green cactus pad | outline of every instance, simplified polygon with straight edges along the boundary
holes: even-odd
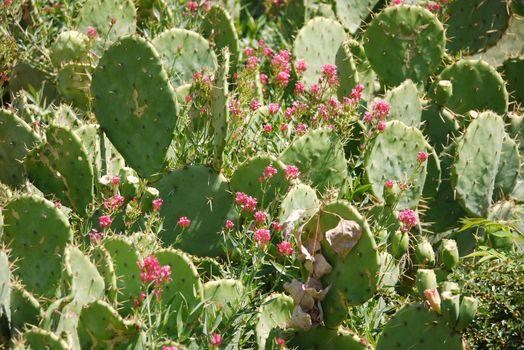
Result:
[[[416,350],[439,350],[444,348],[449,350],[464,349],[460,335],[452,329],[447,326],[443,318],[433,311],[427,309],[422,305],[409,305],[399,310],[386,325],[378,341],[376,348],[378,350],[405,349]]]
[[[65,253],[65,262],[64,262],[74,301],[79,305],[83,305],[89,303],[98,299],[102,299],[104,295],[105,284],[103,279],[96,268],[91,262],[88,257],[81,252],[78,248],[70,246],[66,248]]]
[[[486,110],[490,110],[502,114],[506,112],[508,107],[508,95],[504,81],[498,72],[491,66],[484,61],[463,59],[449,66],[442,71],[438,80],[449,80],[452,84],[453,93],[446,106],[456,113],[463,114],[471,110],[481,111]],[[430,89],[430,94],[434,93],[434,89]]]
[[[25,346],[29,346],[30,349],[36,349],[59,350],[66,350],[71,349],[66,342],[53,333],[42,329],[37,328],[33,328],[23,333],[22,336]]]
[[[407,80],[387,93],[385,98],[389,103],[391,107],[390,112],[390,118],[394,120],[399,120],[408,126],[419,127],[423,109],[422,102],[419,97],[419,93],[415,84],[411,80]]]
[[[223,158],[223,153],[226,146],[226,142],[228,134],[229,111],[228,104],[228,81],[229,61],[230,55],[226,48],[222,53],[222,60],[223,60],[216,73],[211,95],[211,106],[213,134],[214,167],[217,171],[221,169]]]
[[[508,11],[509,1],[505,0],[484,1],[482,0],[462,0],[450,2],[447,8],[448,19],[446,23],[448,39],[447,49],[454,53],[463,50],[471,54],[489,47],[495,45],[502,36],[508,27],[510,16],[510,12]]]
[[[81,214],[85,213],[93,198],[94,172],[86,151],[79,137],[69,130],[59,126],[50,126],[46,132],[47,142],[40,155],[42,161],[50,169],[60,174],[65,186],[67,190],[67,196],[74,209]]]
[[[335,60],[337,68],[337,72],[339,79],[340,84],[338,88],[337,93],[339,99],[350,95],[351,91],[359,82],[359,76],[356,64],[352,54],[349,46],[347,42],[344,42],[339,48],[337,52]]]
[[[298,184],[290,189],[282,201],[280,207],[279,218],[282,223],[285,220],[296,210],[304,210],[306,219],[307,218],[318,210],[320,203],[317,197],[315,190],[309,186],[304,184]]]
[[[213,315],[222,314],[227,320],[233,313],[238,311],[239,307],[242,303],[245,293],[243,285],[240,281],[232,279],[225,279],[221,280],[210,281],[204,284],[203,288],[204,294],[204,300],[210,303],[209,312]]]
[[[96,180],[101,176],[102,162],[101,154],[100,143],[99,127],[93,123],[88,125],[84,125],[73,131],[80,139],[86,151],[86,155],[87,155],[92,166],[95,178]]]
[[[334,4],[337,17],[344,26],[344,27],[348,29],[351,34],[357,32],[360,27],[368,17],[373,9],[381,0],[335,0]]]
[[[39,302],[37,300],[33,295],[18,285],[12,285],[10,300],[10,309],[11,314],[10,323],[12,332],[17,331],[22,331],[25,326],[32,325],[36,325],[39,323],[41,314],[42,313]]]
[[[97,48],[103,48],[103,45],[112,43],[120,37],[134,34],[136,30],[136,10],[133,1],[129,0],[87,0],[82,6],[78,15],[77,30],[83,33],[87,33],[88,26],[96,29],[97,33],[96,44]],[[111,24],[112,18],[116,20],[114,25]]]
[[[510,195],[515,188],[521,163],[518,146],[514,140],[509,135],[505,134],[503,139],[500,159],[498,164],[498,168],[495,180],[494,191],[493,193],[496,199],[499,199]]]
[[[25,122],[10,112],[2,109],[0,112],[0,182],[10,186],[19,186],[25,181],[24,168],[22,162],[29,149],[33,148],[40,139]]]
[[[209,74],[213,74],[217,67],[217,61],[216,56],[210,47],[209,42],[196,32],[178,28],[174,28],[165,31],[157,36],[152,42],[162,59],[163,65],[170,77],[171,83],[175,87],[192,82],[193,73],[205,71]]]
[[[500,157],[502,152],[502,141],[504,137],[504,122],[501,117],[491,112],[483,112],[478,118],[471,122],[458,144],[456,154],[456,159],[452,169],[451,180],[457,195],[458,200],[464,208],[473,215],[478,216],[484,216],[490,206]]]
[[[280,337],[286,340],[286,345],[294,349],[313,350],[317,349],[334,350],[342,349],[347,350],[371,350],[372,346],[368,342],[351,331],[341,328],[335,329],[331,329],[324,327],[318,327],[308,330],[290,330],[280,331],[276,329],[273,331],[266,344],[266,349],[272,349],[271,345],[276,346],[276,334],[280,332]]]
[[[417,206],[421,195],[426,178],[426,172],[427,162],[421,163],[417,158],[419,152],[423,151],[427,152],[429,147],[422,134],[418,129],[412,127],[408,127],[401,122],[397,121],[388,122],[385,131],[378,135],[368,150],[365,159],[365,169],[374,194],[379,200],[384,201],[383,194],[384,183],[388,180],[393,180],[398,183],[403,182],[407,182],[411,179],[411,185],[406,191],[402,192],[397,204],[397,209],[409,208],[413,208]]]
[[[442,171],[441,169],[440,160],[437,153],[434,149],[430,148],[428,153],[429,155],[427,162],[427,173],[422,194],[424,198],[432,198],[436,196],[438,192],[442,180],[441,175]]]
[[[90,101],[91,74],[94,68],[90,64],[72,63],[65,64],[59,69],[57,77],[57,88],[62,97],[66,100],[71,102],[80,109],[88,110]]]
[[[9,81],[9,90],[14,94],[22,90],[30,91],[32,90],[36,91],[43,90],[43,96],[47,105],[51,104],[59,95],[48,74],[26,62],[20,61],[12,68]]]
[[[143,39],[136,37],[127,37],[120,40],[114,44],[105,52],[93,74],[92,87],[93,105],[96,116],[102,129],[129,165],[137,171],[141,176],[148,177],[162,170],[164,159],[171,141],[177,117],[176,97],[158,56],[153,47]]]
[[[72,233],[66,216],[49,201],[35,196],[21,196],[10,201],[5,207],[3,212],[4,218],[4,233],[2,240],[11,250],[11,256],[17,267],[14,271],[14,275],[19,277],[26,286],[28,290],[38,295],[47,296],[53,296],[60,281],[62,265],[62,257],[66,244],[72,240]]]
[[[231,189],[235,192],[243,192],[256,198],[260,204],[264,207],[271,203],[276,196],[285,194],[289,184],[284,175],[285,165],[279,160],[272,156],[257,156],[247,160],[238,167],[233,174],[231,180]],[[260,178],[263,174],[265,168],[270,165],[277,169],[277,174],[271,178],[260,182]]]
[[[275,294],[268,297],[261,305],[258,311],[257,317],[256,332],[257,345],[259,349],[266,349],[266,341],[272,329],[276,327],[285,327],[290,320],[293,308],[293,299],[287,295],[281,294]]]
[[[3,251],[0,251],[0,318],[4,316],[4,310],[8,320],[10,317],[10,304],[11,286],[10,281],[11,275],[7,252]],[[2,224],[0,216],[0,225]]]
[[[374,18],[368,26],[364,35],[364,46],[369,62],[379,77],[386,85],[395,86],[408,79],[418,83],[424,80],[436,70],[444,53],[445,47],[445,41],[444,28],[435,15],[423,8],[418,6],[399,5],[387,7]]]
[[[103,245],[110,255],[113,262],[117,283],[118,290],[117,301],[120,303],[119,312],[122,316],[126,316],[131,313],[135,301],[138,297],[141,291],[140,269],[137,264],[139,260],[138,253],[132,244],[123,238],[111,238],[104,240]]]
[[[60,68],[65,63],[72,62],[76,62],[80,63],[89,61],[89,51],[90,47],[89,38],[83,33],[77,31],[71,30],[63,32],[58,36],[50,49],[49,55],[52,63],[56,68]]]
[[[503,75],[507,83],[507,88],[510,93],[511,100],[521,105],[524,105],[524,82],[523,78],[524,74],[524,57],[517,58],[512,58],[508,59],[504,62],[502,67]]]
[[[281,160],[287,165],[294,165],[298,167],[301,173],[300,178],[303,181],[310,184],[320,192],[323,193],[331,187],[340,188],[344,186],[347,176],[347,167],[343,147],[336,133],[331,130],[326,128],[311,131],[293,141],[289,147],[281,154]]]
[[[158,251],[154,254],[158,260],[161,266],[168,265],[171,267],[171,275],[172,281],[164,286],[162,300],[164,304],[169,304],[171,311],[175,313],[179,311],[182,305],[186,312],[191,312],[196,305],[202,300],[202,287],[197,270],[187,255],[171,248]],[[171,322],[172,326],[176,328],[176,322]]]
[[[346,38],[346,34],[342,25],[336,21],[331,19],[320,17],[316,17],[307,22],[299,31],[295,39],[293,47],[293,54],[296,59],[302,59],[308,64],[308,68],[303,76],[303,81],[307,87],[317,83],[321,75],[321,67],[326,64],[336,64],[336,58],[338,50]]]
[[[124,320],[118,314],[110,305],[102,301],[96,301],[83,308],[80,315],[79,330],[79,335],[82,348],[117,349],[129,349],[137,340],[139,336],[139,325],[136,321]]]
[[[353,58],[356,65],[358,76],[359,83],[363,84],[365,88],[363,92],[363,98],[369,101],[373,97],[374,93],[378,88],[378,83],[376,74],[373,70],[368,60],[364,49],[361,43],[351,38],[346,41],[346,44],[351,52]]]
[[[459,124],[454,115],[449,110],[442,108],[435,104],[431,103],[425,107],[422,113],[423,129],[424,135],[428,138],[429,142],[439,154],[453,139],[453,137],[459,135]]]
[[[112,302],[116,300],[117,294],[117,280],[116,276],[115,269],[112,258],[108,251],[101,245],[93,248],[91,252],[91,258],[97,269],[99,273],[103,278],[105,287],[105,292],[108,298]]]
[[[233,20],[227,11],[220,6],[214,5],[206,14],[201,25],[200,29],[204,36],[212,46],[218,56],[221,55],[223,48],[227,47],[231,56],[230,58],[231,62],[231,70],[234,71],[239,59],[239,41],[237,32]]]
[[[72,107],[66,104],[60,104],[55,110],[53,119],[52,124],[64,127],[70,129],[74,129],[79,128],[82,124],[81,120],[77,116],[75,112]]]
[[[176,246],[189,253],[200,256],[216,256],[225,253],[221,245],[225,244],[221,231],[227,219],[234,219],[234,201],[225,178],[221,175],[216,173],[210,168],[203,166],[192,166],[172,171],[154,185],[160,192],[160,197],[165,201],[160,213],[164,218],[164,231],[160,232],[160,237],[166,245],[173,245],[177,239],[181,240]],[[183,231],[177,224],[181,216],[187,216],[191,221],[191,225]],[[182,198],[185,205],[179,205]]]
[[[345,258],[336,253],[326,239],[322,241],[322,252],[328,262],[332,267],[332,271],[322,278],[323,285],[332,285],[322,304],[324,312],[324,320],[327,326],[333,327],[339,324],[347,315],[347,305],[360,305],[372,297],[377,287],[380,268],[380,258],[374,238],[366,221],[355,208],[345,201],[338,201],[327,205],[320,210],[320,226],[323,233],[336,227],[341,219],[355,221],[361,229],[361,237]],[[316,228],[318,219],[315,215],[307,225],[305,229],[310,232],[313,228],[311,224]]]

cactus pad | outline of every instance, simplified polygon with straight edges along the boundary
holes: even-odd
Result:
[[[444,53],[445,45],[444,27],[431,12],[419,6],[400,5],[387,7],[373,19],[366,29],[364,36],[364,46],[369,62],[379,77],[386,85],[395,86],[408,79],[418,82],[423,81],[436,70]]]
[[[11,315],[10,322],[12,331],[22,331],[25,325],[37,325],[40,320],[41,312],[40,304],[33,295],[18,285],[13,285],[11,290],[10,303]]]
[[[337,17],[344,26],[348,29],[350,33],[355,33],[360,27],[366,19],[371,13],[372,9],[379,3],[379,0],[367,0],[363,1],[359,0],[335,0],[335,6]]]
[[[504,61],[502,68],[504,77],[507,82],[507,88],[510,93],[510,98],[518,104],[523,105],[524,103],[524,83],[523,79],[524,73],[524,56],[519,58],[511,58]]]
[[[318,209],[320,205],[320,202],[317,197],[315,190],[309,186],[304,184],[298,184],[290,189],[282,201],[280,209],[279,217],[281,222],[285,220],[296,210],[305,210],[306,217],[315,213]]]
[[[97,68],[93,74],[92,91],[94,111],[102,129],[130,166],[136,170],[141,176],[148,177],[162,170],[165,156],[172,139],[172,135],[177,117],[176,99],[174,91],[170,85],[167,76],[153,47],[143,39],[135,37],[126,37],[113,44],[104,54]]]
[[[490,110],[501,114],[506,112],[508,107],[508,95],[504,81],[498,72],[492,67],[484,61],[463,59],[444,69],[440,75],[439,80],[449,80],[452,84],[453,93],[446,106],[456,113],[462,114],[472,110],[482,111],[483,110]],[[432,89],[428,92],[432,93]]]
[[[79,305],[83,305],[104,297],[104,288],[105,290],[104,280],[98,272],[95,266],[91,262],[88,257],[83,254],[78,248],[70,246],[65,249],[65,263],[66,271],[71,287],[71,293],[73,296],[75,302]]]
[[[242,304],[242,300],[245,294],[244,287],[240,281],[232,279],[226,279],[222,280],[208,281],[203,287],[204,295],[204,299],[211,304],[211,308],[209,310],[213,316],[221,313],[226,318],[230,317],[234,312],[238,311],[239,306]]]
[[[160,237],[166,245],[174,244],[176,240],[181,239],[177,246],[189,253],[201,256],[215,256],[224,254],[222,246],[225,243],[221,233],[224,224],[227,219],[234,219],[234,201],[225,178],[221,175],[216,173],[210,168],[203,166],[193,166],[172,171],[154,185],[160,192],[160,197],[165,201],[160,213],[164,218],[164,231],[160,232]],[[191,220],[191,225],[183,231],[177,224],[178,219],[184,215]],[[184,200],[184,205],[180,206],[180,200]]]
[[[464,349],[460,335],[452,329],[447,326],[443,318],[433,311],[427,309],[422,305],[409,305],[399,310],[386,325],[378,341],[376,349],[379,350],[404,349],[419,350],[435,350],[445,348],[451,350]]]
[[[192,79],[194,73],[204,71],[209,74],[213,74],[217,66],[217,60],[215,55],[209,45],[209,42],[196,32],[178,28],[174,28],[165,31],[157,36],[153,41],[153,44],[162,59],[163,65],[168,73],[174,88],[184,84],[191,83]]]
[[[66,350],[70,348],[66,342],[55,334],[45,330],[37,328],[33,328],[23,333],[22,337],[24,341],[25,346],[29,346],[30,349],[37,349],[60,350]]]
[[[12,200],[4,207],[4,234],[2,238],[3,242],[7,244],[11,250],[11,258],[18,263],[14,273],[26,285],[28,290],[38,295],[49,296],[53,295],[60,281],[62,265],[62,257],[66,244],[72,240],[72,234],[67,217],[50,202],[42,198],[29,196],[22,196]]]
[[[346,34],[342,25],[336,21],[326,18],[320,17],[316,17],[307,22],[299,31],[295,39],[293,47],[293,54],[296,59],[302,59],[308,64],[308,68],[303,76],[303,80],[306,86],[317,83],[321,73],[321,66],[327,64],[336,64],[336,58],[338,50],[346,38]]]
[[[371,345],[354,333],[348,330],[342,328],[336,329],[331,329],[324,327],[318,327],[307,331],[301,330],[294,331],[292,330],[281,331],[281,337],[287,340],[286,342],[292,349],[318,349],[333,350],[337,349],[352,350],[370,350],[372,349]],[[268,341],[275,342],[277,330],[275,330]],[[266,349],[267,349],[270,344],[266,344]]]
[[[458,144],[456,154],[456,159],[452,169],[451,180],[457,195],[458,200],[465,209],[472,214],[478,216],[484,216],[491,203],[499,161],[502,151],[502,141],[504,137],[504,123],[501,117],[491,112],[484,112],[478,118],[471,122]]]
[[[326,128],[311,131],[293,141],[291,145],[281,154],[281,160],[287,165],[294,165],[298,167],[301,173],[300,179],[307,183],[309,183],[320,192],[322,193],[331,187],[340,188],[345,184],[347,173],[346,161],[342,145],[336,133]]]
[[[276,294],[268,297],[262,304],[259,309],[257,317],[256,334],[257,343],[259,349],[266,349],[266,340],[274,327],[285,327],[290,320],[293,308],[293,299],[287,295],[281,294]]]
[[[90,100],[91,74],[93,70],[92,66],[88,64],[74,63],[67,63],[59,69],[57,77],[57,89],[64,99],[73,103],[78,107],[88,111]]]
[[[52,63],[57,69],[65,63],[70,62],[85,62],[89,60],[89,50],[90,46],[89,39],[85,34],[72,30],[63,32],[59,35],[51,47],[49,55]]]
[[[417,159],[418,152],[424,151],[427,152],[429,147],[422,134],[417,128],[409,127],[398,121],[387,122],[387,126],[383,133],[379,134],[373,142],[371,146],[367,151],[365,162],[365,167],[370,184],[371,182],[373,193],[382,201],[384,201],[383,190],[385,181],[389,180],[393,180],[398,183],[405,182],[411,182],[409,188],[400,195],[397,206],[398,209],[411,207],[412,208],[416,207],[420,198],[426,178],[426,162],[422,163]]]
[[[422,102],[419,98],[418,94],[418,90],[415,84],[410,80],[406,80],[397,87],[388,92],[385,99],[388,101],[391,107],[390,113],[391,119],[398,120],[408,126],[419,127],[421,121],[422,111],[423,109]]]
[[[503,139],[500,159],[499,161],[497,173],[495,180],[494,194],[495,198],[502,198],[511,194],[515,188],[521,163],[518,146],[515,141],[506,134]]]
[[[22,162],[28,151],[31,148],[38,142],[39,138],[24,121],[16,116],[12,113],[6,110],[0,110],[0,182],[12,186],[17,186],[22,184],[25,180],[23,164]]]

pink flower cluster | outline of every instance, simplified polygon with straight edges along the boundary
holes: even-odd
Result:
[[[425,151],[420,151],[419,153],[418,151],[417,157],[418,161],[422,163],[426,161],[428,158],[428,153],[424,152]]]
[[[186,216],[181,216],[183,217],[180,217],[177,223],[178,226],[182,228],[186,228],[190,226],[191,222]]]
[[[274,176],[278,173],[277,169],[275,168],[271,165],[270,165],[266,167],[263,172],[263,177],[266,179],[272,178]]]
[[[157,198],[152,201],[152,204],[155,211],[159,211],[161,208],[164,202],[162,198]]]
[[[94,229],[89,232],[89,237],[91,244],[95,244],[99,243],[102,239],[104,235],[103,233]]]
[[[324,78],[326,78],[330,86],[337,86],[339,82],[338,81],[337,69],[336,65],[330,64],[326,64],[321,67],[321,72]]]
[[[284,256],[288,256],[293,254],[293,248],[291,243],[287,241],[282,241],[282,242],[278,244],[278,248],[281,255]]]
[[[216,348],[220,346],[222,341],[222,337],[221,335],[217,333],[212,333],[210,337],[210,341],[212,348]]]
[[[123,196],[117,194],[112,197],[105,200],[104,200],[103,204],[106,209],[115,209],[123,205],[125,200]]]
[[[253,197],[249,196],[242,192],[236,192],[236,196],[235,200],[236,204],[240,206],[244,212],[253,212],[255,209],[257,205],[257,199]]]
[[[270,240],[271,238],[270,229],[261,228],[256,230],[253,237],[254,241],[258,243],[261,247],[264,247]]]
[[[112,221],[111,217],[107,215],[102,215],[104,216],[99,217],[99,224],[101,228],[105,228],[111,225]]]
[[[137,264],[140,269],[140,278],[143,283],[147,284],[154,283],[154,290],[153,292],[157,298],[157,300],[161,298],[163,290],[162,285],[171,281],[171,267],[168,265],[160,266],[159,262],[155,256],[150,256],[145,258],[142,262],[138,261]]]
[[[409,209],[405,209],[401,211],[400,211],[398,215],[398,218],[401,223],[401,231],[406,232],[410,230],[417,225],[418,221],[418,217],[416,213],[413,210]]]
[[[256,222],[256,223],[261,224],[265,223],[268,217],[268,215],[266,212],[259,210],[254,213],[254,218]]]
[[[288,180],[297,179],[300,175],[300,171],[297,166],[291,165],[287,165],[284,170],[284,174],[286,179]]]
[[[272,55],[272,52],[265,52],[266,56],[272,56],[271,62],[272,67],[275,72],[277,82],[280,86],[285,87],[288,85],[291,71],[291,63],[290,65],[291,53],[287,50],[281,50],[276,54]]]
[[[390,104],[384,100],[379,99],[372,102],[370,111],[364,112],[364,122],[370,124],[377,120],[377,131],[382,132],[385,130],[386,126],[384,119],[388,117],[390,113]]]

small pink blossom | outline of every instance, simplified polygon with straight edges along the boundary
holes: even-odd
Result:
[[[218,347],[220,346],[222,341],[222,337],[220,334],[216,333],[212,334],[211,333],[210,340],[211,345],[214,349],[214,347]]]
[[[161,208],[164,202],[162,198],[157,198],[152,201],[152,204],[154,208],[154,210],[159,211]]]
[[[296,61],[295,68],[296,73],[299,75],[303,74],[307,69],[308,67],[307,63],[304,60],[300,59]]]
[[[392,3],[392,5],[399,5],[403,4],[403,1],[405,0],[393,0]]]
[[[300,172],[299,168],[293,165],[287,165],[284,170],[284,174],[286,179],[289,180],[296,179],[300,176]]]
[[[272,166],[273,165],[269,165],[264,169],[263,173],[264,177],[269,178],[270,178],[277,174],[278,173],[277,169]]]
[[[248,212],[252,212],[255,210],[257,203],[257,199],[247,195],[244,193],[240,192],[236,192],[236,196],[235,200],[236,204],[240,206],[243,211]]]
[[[162,350],[178,350],[178,347],[174,346],[164,346],[163,345]]]
[[[286,86],[287,86],[289,82],[290,74],[284,71],[280,72],[279,72],[276,78],[280,85],[285,87]]]
[[[248,58],[248,61],[246,67],[249,70],[254,70],[258,67],[259,63],[259,59],[257,57],[253,56],[252,56]]]
[[[293,107],[290,107],[286,108],[285,113],[286,118],[291,119],[292,119],[293,116],[296,111],[296,109],[293,105]]]
[[[99,243],[102,239],[104,235],[103,233],[94,229],[89,232],[89,237],[90,241],[92,244]]]
[[[308,126],[306,124],[302,123],[301,123],[297,125],[296,130],[297,134],[302,135],[300,134],[304,134],[308,130]]]
[[[363,85],[359,83],[352,90],[350,95],[354,100],[359,101],[361,98],[362,100],[362,94],[364,90],[364,85]]]
[[[322,74],[328,77],[331,77],[337,75],[337,69],[336,65],[328,64],[321,66],[321,70]]]
[[[401,230],[405,232],[409,231],[411,228],[415,227],[418,223],[418,217],[416,213],[413,210],[409,209],[405,209],[398,213],[398,218],[402,225]]]
[[[193,97],[191,95],[187,95],[185,98],[186,103],[191,103],[193,101]]]
[[[255,111],[259,109],[261,105],[261,104],[258,100],[254,99],[250,102],[250,107],[252,111]]]
[[[264,84],[266,84],[268,80],[268,76],[266,74],[262,73],[263,74],[260,74],[259,78],[261,83]]]
[[[270,241],[271,237],[269,229],[265,229],[261,228],[256,230],[253,237],[254,241],[258,243],[263,247]]]
[[[106,215],[99,217],[99,223],[100,227],[104,228],[110,226],[112,222],[112,220],[110,216]]]
[[[270,103],[268,106],[268,110],[271,115],[273,115],[277,113],[280,109],[280,105],[277,103]]]
[[[5,7],[6,5],[6,7],[11,5],[13,2],[13,0],[4,0],[3,3]]]
[[[189,1],[187,4],[187,9],[194,14],[198,11],[198,3],[195,1]]]
[[[364,122],[369,124],[373,122],[374,118],[373,114],[371,112],[367,111],[364,114],[364,119],[363,117]]]
[[[305,90],[305,86],[303,82],[300,81],[296,83],[295,88],[295,94],[299,95],[303,94]]]
[[[226,220],[226,221],[225,225],[226,229],[231,230],[234,228],[234,224],[233,221],[229,220]]]
[[[96,28],[92,27],[93,26],[88,26],[86,31],[87,35],[90,39],[93,39],[97,37],[97,32]]]
[[[277,346],[280,348],[285,348],[286,343],[284,339],[283,338],[280,338],[276,339]]]
[[[181,216],[183,217],[180,217],[177,223],[178,226],[182,228],[186,228],[190,226],[191,222],[186,216]]]
[[[290,242],[286,241],[284,241],[280,243],[279,242],[278,247],[279,251],[282,256],[288,256],[293,254],[293,248]]]
[[[273,129],[272,125],[270,124],[265,124],[264,127],[264,131],[267,133],[271,133]]]
[[[312,95],[320,95],[321,93],[321,89],[320,85],[316,84],[312,84],[309,90]]]
[[[104,202],[103,204],[106,209],[114,209],[119,207],[123,205],[125,200],[123,196],[117,194],[112,197],[108,199],[104,200]]]
[[[146,297],[146,293],[142,291],[139,295],[137,299],[134,302],[134,306],[137,308],[139,308],[142,304]]]
[[[273,222],[272,224],[272,228],[276,231],[278,232],[282,230],[283,226],[283,225],[278,222]]]
[[[254,213],[254,218],[257,223],[265,223],[267,219],[268,215],[266,212],[262,211],[258,211]]]
[[[386,187],[391,189],[392,188],[394,187],[395,183],[395,181],[393,180],[387,180],[385,183],[385,185]]]
[[[382,121],[379,121],[377,125],[377,129],[379,132],[383,132],[386,128],[387,125],[386,122]]]
[[[371,112],[375,118],[381,120],[390,115],[390,105],[387,101],[380,99],[377,100],[373,101],[371,105]]]
[[[282,123],[280,126],[280,131],[284,132],[288,131],[288,125],[286,123]]]
[[[425,162],[428,158],[428,154],[426,152],[422,151],[420,151],[419,153],[418,151],[417,157],[418,161],[422,163],[423,162]]]
[[[274,54],[274,52],[271,48],[267,47],[264,47],[263,52],[264,56],[266,56],[268,58],[272,58]]]
[[[254,56],[255,52],[253,48],[249,47],[247,47],[246,49],[245,47],[244,53],[247,57],[251,57]]]
[[[441,10],[441,5],[435,2],[431,1],[427,4],[427,6],[428,10],[435,13]]]

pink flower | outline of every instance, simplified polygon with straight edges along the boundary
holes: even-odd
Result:
[[[209,0],[205,0],[203,4],[203,8],[205,12],[209,12],[211,9],[212,5],[210,1]],[[178,350],[177,348],[176,350]]]
[[[5,7],[6,5],[6,7],[11,5],[13,2],[13,0],[4,0],[3,3]]]
[[[104,228],[110,226],[112,222],[112,220],[110,216],[105,215],[100,217],[99,218],[99,223],[100,227]]]
[[[338,99],[335,97],[331,97],[329,101],[329,104],[331,108],[336,109],[340,107],[340,103]]]
[[[279,82],[281,86],[287,86],[289,81],[290,75],[290,74],[284,71],[280,72],[279,72],[276,78],[278,82]]]
[[[271,124],[265,124],[264,127],[264,131],[267,133],[271,133],[273,129]]]
[[[403,4],[403,0],[393,0],[392,3],[392,5],[399,5]]]
[[[157,198],[152,201],[152,204],[154,208],[154,210],[159,211],[161,208],[163,204],[163,199],[161,198]]]
[[[296,132],[299,134],[303,134],[308,130],[308,126],[305,124],[303,123],[299,123],[301,124],[298,124],[296,128]]]
[[[296,111],[296,108],[294,107],[288,107],[287,109],[286,107],[285,114],[286,118],[291,119],[292,119],[293,116]]]
[[[428,158],[428,154],[426,152],[422,151],[420,151],[419,153],[418,151],[417,157],[418,161],[422,163],[423,162],[425,162]]]
[[[263,84],[266,84],[268,80],[268,76],[266,74],[262,73],[259,78],[260,78],[260,82]]]
[[[171,282],[171,267],[168,265],[162,266],[161,267],[157,258],[151,255],[143,260],[142,262],[138,261],[137,265],[140,269],[140,278],[143,283],[148,283],[155,282],[155,287],[159,287],[161,284]]]
[[[229,220],[226,220],[226,221],[225,225],[226,229],[231,230],[234,228],[234,224],[233,221]]]
[[[392,180],[388,180],[385,182],[385,186],[390,189],[394,187],[395,182]]]
[[[329,78],[337,75],[337,69],[336,65],[328,64],[321,66],[321,71],[323,75]]]
[[[284,174],[286,179],[288,180],[297,179],[300,175],[300,171],[297,166],[291,165],[287,165],[284,170]]]
[[[254,99],[250,102],[250,107],[252,111],[255,111],[259,109],[261,105],[261,104],[258,100]]]
[[[380,120],[381,120],[389,115],[390,111],[390,105],[387,101],[379,99],[372,102],[371,107],[371,111],[372,115]]]
[[[364,119],[363,117],[364,122],[369,124],[373,122],[374,118],[373,114],[371,112],[367,111],[364,114]]]
[[[435,13],[441,10],[441,5],[435,2],[431,1],[427,4],[427,6],[428,10]]]
[[[195,72],[192,77],[193,81],[194,82],[195,82],[199,81],[202,77],[202,73],[200,72]]]
[[[263,172],[265,178],[270,178],[277,174],[278,170],[271,165],[270,165],[266,167],[265,168]]]
[[[236,196],[235,200],[237,205],[241,206],[242,210],[246,212],[252,212],[255,210],[257,203],[257,199],[247,195],[244,193],[240,192],[236,192]]]
[[[293,254],[293,248],[290,242],[286,241],[282,241],[282,242],[278,244],[278,248],[281,255],[284,256],[288,256]]]
[[[186,216],[181,216],[183,217],[180,217],[177,223],[181,228],[186,228],[190,226],[191,222]]]
[[[87,35],[90,39],[93,39],[97,37],[97,32],[96,28],[92,27],[93,26],[88,26],[86,31]]]
[[[308,67],[307,63],[304,60],[300,59],[296,61],[295,68],[296,73],[299,75],[303,74],[307,69]]]
[[[269,229],[265,229],[261,228],[256,230],[253,237],[254,241],[258,243],[263,247],[270,241],[271,237]]]
[[[146,297],[146,293],[142,291],[143,292],[140,292],[139,296],[134,302],[135,307],[138,308],[141,306]]]
[[[311,94],[316,95],[320,95],[321,93],[321,89],[320,85],[316,84],[312,84],[309,90]]]
[[[246,66],[246,68],[250,70],[254,70],[258,67],[259,61],[260,60],[256,57],[254,56],[248,58],[248,62]]]
[[[283,226],[278,222],[273,222],[272,224],[272,228],[276,231],[278,232],[282,230]]]
[[[253,56],[255,52],[253,48],[249,47],[248,47],[244,50],[244,54],[249,57]]]
[[[163,345],[162,350],[178,350],[178,348],[174,346],[164,346]]]
[[[254,217],[256,222],[259,223],[265,223],[267,219],[268,214],[264,212],[259,210],[260,211],[255,212]]]
[[[268,110],[271,115],[273,115],[277,113],[280,109],[280,105],[277,103],[270,103],[268,106]]]
[[[106,209],[114,209],[119,207],[124,204],[124,200],[125,200],[123,196],[117,194],[110,198],[105,200],[103,204]]]
[[[99,243],[102,239],[104,235],[103,233],[94,229],[89,233],[89,237],[90,241],[92,244]]]
[[[386,128],[387,125],[386,124],[384,121],[380,121],[377,125],[377,129],[379,132],[383,132]]]
[[[222,337],[220,334],[216,333],[212,334],[211,334],[210,338],[210,342],[212,347],[219,347],[222,341]]]
[[[280,127],[280,131],[285,132],[288,130],[288,125],[286,123],[282,123]]]
[[[236,100],[237,99],[232,99],[229,101],[228,108],[230,112],[233,116],[239,116],[243,113],[242,112],[240,101]]]
[[[410,209],[406,209],[399,212],[398,217],[398,218],[402,225],[401,230],[405,232],[409,231],[412,228],[417,225],[418,221],[418,217],[416,213],[412,210]]]
[[[279,338],[277,339],[276,340],[277,346],[280,348],[285,348],[285,344],[286,344],[285,340],[283,338]]]
[[[191,103],[193,99],[194,98],[190,95],[187,95],[185,98],[186,103]]]
[[[189,1],[187,4],[187,8],[190,12],[195,13],[198,11],[198,3],[195,1]]]
[[[264,47],[263,54],[268,58],[272,58],[274,54],[274,52],[271,48],[267,47]]]
[[[363,85],[359,83],[352,90],[350,95],[353,99],[359,101],[361,98],[362,100],[362,93],[364,90],[364,85]]]
[[[245,193],[241,192],[236,192],[236,196],[235,200],[237,205],[240,205],[245,204],[246,201],[248,197]]]
[[[295,88],[295,94],[299,95],[304,93],[305,89],[305,87],[304,83],[303,83],[299,81],[299,82],[296,83]]]

